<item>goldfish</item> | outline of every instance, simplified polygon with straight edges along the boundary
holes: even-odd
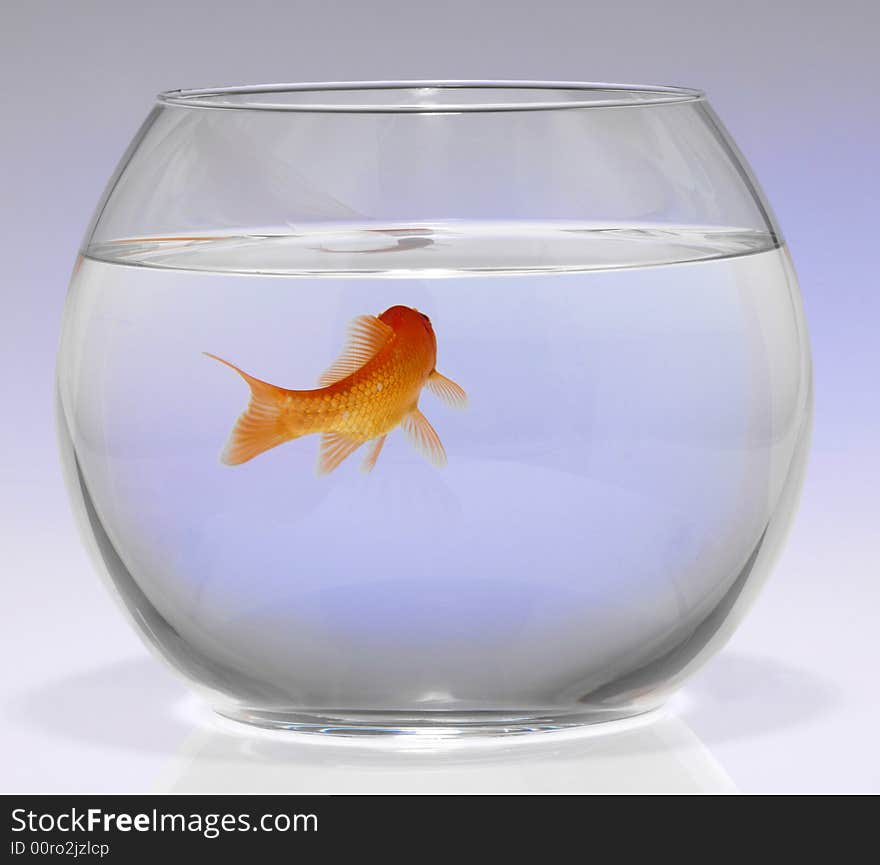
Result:
[[[456,383],[436,370],[437,342],[430,318],[414,308],[397,305],[378,315],[360,315],[350,322],[347,341],[337,360],[320,376],[316,390],[290,390],[259,380],[218,355],[205,354],[236,371],[251,389],[247,409],[238,417],[220,459],[226,465],[239,465],[278,445],[311,434],[321,434],[317,468],[318,474],[330,473],[361,446],[368,445],[361,469],[368,472],[374,468],[388,434],[399,426],[410,441],[434,466],[443,467],[448,460],[440,437],[419,408],[420,395],[425,388],[453,408],[463,409],[467,404],[467,393]]]

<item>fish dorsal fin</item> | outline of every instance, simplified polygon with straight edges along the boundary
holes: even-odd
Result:
[[[352,320],[349,326],[348,339],[339,357],[318,379],[319,387],[329,386],[352,374],[375,356],[394,335],[394,329],[374,316],[362,315]]]
[[[328,474],[336,468],[349,456],[363,444],[363,440],[358,440],[342,434],[333,432],[323,434],[320,444],[317,471],[319,475]]]
[[[434,394],[452,408],[459,409],[467,408],[468,400],[466,392],[455,382],[434,370],[429,376],[426,382],[426,387]]]
[[[401,426],[410,442],[431,464],[437,467],[442,467],[446,465],[447,460],[445,451],[437,433],[419,409],[415,408],[401,421]]]

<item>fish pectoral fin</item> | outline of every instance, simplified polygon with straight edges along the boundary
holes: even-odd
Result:
[[[362,471],[366,473],[371,472],[375,465],[386,439],[386,434],[372,440],[367,453],[361,465]]]
[[[455,382],[434,370],[429,376],[426,382],[427,389],[454,409],[463,409],[467,407],[468,399],[466,392]]]
[[[322,435],[320,443],[317,470],[318,475],[328,474],[336,468],[359,447],[363,444],[363,440],[353,438],[339,433],[330,432]]]
[[[433,465],[437,467],[442,467],[446,465],[447,460],[445,451],[437,433],[419,409],[415,408],[401,421],[401,426],[413,446]]]
[[[355,372],[376,355],[394,335],[393,328],[371,315],[361,315],[352,320],[349,326],[347,342],[338,358],[318,379],[318,387],[326,387],[339,381]]]

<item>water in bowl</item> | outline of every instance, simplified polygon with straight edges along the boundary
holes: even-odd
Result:
[[[225,709],[245,716],[251,707],[340,719],[355,713],[555,715],[592,707],[598,712],[651,687],[650,669],[690,645],[694,656],[716,631],[705,626],[745,585],[772,518],[794,478],[809,388],[803,324],[787,253],[769,234],[704,227],[426,224],[414,226],[334,226],[322,231],[280,233],[258,229],[229,236],[135,238],[90,248],[78,264],[68,301],[60,382],[60,426],[102,555],[124,600],[182,666],[210,683],[223,709],[223,694],[250,695]],[[359,452],[329,475],[316,475],[317,436],[290,441],[238,466],[223,465],[218,457],[249,392],[241,377],[202,353],[223,356],[256,377],[287,388],[310,389],[340,351],[350,319],[401,304],[429,315],[437,338],[437,368],[467,390],[469,406],[457,412],[426,391],[419,404],[445,446],[449,465],[435,469],[395,430],[370,474],[359,471]]]

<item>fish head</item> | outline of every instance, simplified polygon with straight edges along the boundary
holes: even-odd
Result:
[[[407,331],[419,334],[423,333],[429,336],[432,344],[435,344],[435,337],[432,325],[428,316],[414,308],[398,305],[389,308],[379,316],[380,320],[392,327],[396,332]]]
[[[433,328],[429,317],[414,308],[398,305],[390,308],[378,317],[381,321],[393,328],[398,337],[403,339],[403,344],[409,346],[412,353],[411,360],[420,366],[424,365],[424,371],[425,375],[429,374],[436,364],[437,344]]]

